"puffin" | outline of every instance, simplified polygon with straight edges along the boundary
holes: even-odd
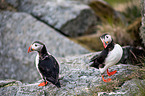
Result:
[[[48,82],[50,82],[55,85],[55,86],[59,88],[61,87],[60,84],[59,79],[58,81],[59,75],[59,65],[55,58],[48,52],[47,53],[46,47],[43,43],[39,41],[36,41],[32,43],[28,49],[28,53],[33,51],[37,51],[37,54],[35,60],[36,67],[40,75],[43,80],[44,81],[37,86],[44,86],[48,84]]]
[[[103,34],[100,38],[103,44],[104,47],[104,51],[103,49],[102,52],[98,55],[93,56],[90,61],[91,65],[89,66],[92,67],[99,69],[101,74],[102,79],[104,82],[108,82],[111,81],[111,78],[105,79],[103,73],[104,75],[104,73],[107,69],[107,73],[109,77],[110,76],[116,73],[117,72],[116,70],[111,72],[109,72],[108,68],[114,65],[119,62],[122,56],[123,52],[122,47],[118,44],[114,43],[114,42],[111,36],[107,34]]]

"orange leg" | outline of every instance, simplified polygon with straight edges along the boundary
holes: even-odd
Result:
[[[116,70],[111,72],[109,72],[108,68],[107,71],[108,76],[110,76],[116,73],[117,71]]]
[[[47,85],[47,81],[45,81],[41,83],[37,86],[43,86]]]
[[[104,82],[108,82],[112,80],[110,79],[112,78],[104,79],[104,75],[101,75]]]

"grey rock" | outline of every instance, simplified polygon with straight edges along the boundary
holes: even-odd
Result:
[[[116,92],[109,92],[111,93],[103,92],[98,92],[98,96],[141,96],[145,95],[141,93],[144,89],[145,84],[145,80],[141,80],[134,79],[127,81],[123,84],[119,90],[116,90]]]
[[[144,89],[145,84],[145,80],[141,80],[133,79],[128,81],[127,81],[122,85],[120,90],[118,90],[118,91],[122,92],[120,91],[125,92],[129,95],[136,95],[134,94],[142,96],[143,94],[142,95],[140,91],[143,91],[142,88]]]
[[[36,40],[43,41],[46,46],[49,52],[56,57],[63,57],[65,56],[79,54],[88,53],[89,51],[77,44],[76,44],[54,30],[46,25],[40,22],[34,18],[30,15],[25,13],[14,13],[10,12],[6,11],[8,12],[1,12],[0,15],[0,41],[0,70],[1,76],[0,74],[0,79],[13,79],[31,82],[38,80],[38,74],[35,67],[34,62],[35,53],[32,53],[28,54],[27,51],[32,42]]]
[[[49,25],[50,25],[59,30],[64,34],[71,37],[75,37],[78,36],[83,35],[87,32],[89,28],[96,24],[96,18],[93,12],[89,7],[85,5],[81,5],[65,4],[60,4],[49,2],[47,4],[43,5],[41,5],[34,7],[31,13],[34,16],[38,18]]]
[[[31,84],[27,83],[24,83],[21,85],[16,86],[16,85],[4,87],[0,88],[0,93],[3,92],[7,93],[10,89],[11,88],[15,88],[15,94],[18,96],[38,96],[42,95],[51,96],[68,96],[80,95],[87,96],[92,94],[91,91],[91,89],[95,88],[96,86],[100,86],[100,83],[104,83],[105,84],[102,80],[99,70],[95,68],[89,67],[89,60],[94,54],[95,53],[91,53],[89,54],[72,56],[67,57],[63,58],[58,58],[58,60],[60,63],[60,82],[62,87],[60,88],[55,88],[57,87],[49,83],[47,86],[43,87],[38,87],[38,84],[43,81],[40,80]],[[119,64],[120,65],[115,65],[108,69],[111,71],[114,70],[114,69],[118,71],[116,74],[110,77],[109,77],[105,75],[105,78],[112,78],[112,80],[115,80],[117,78],[122,78],[129,75],[133,72],[134,68],[138,68],[136,67],[131,65],[127,65]],[[95,54],[100,54],[98,53],[97,53]]]
[[[140,34],[140,38],[141,37],[143,41],[142,42],[144,45],[145,47],[145,14],[144,16],[145,12],[145,0],[141,0],[141,4],[142,10],[141,9],[142,19],[142,25],[140,29],[141,30]]]
[[[56,2],[49,1],[45,0],[39,1],[41,0],[20,0],[19,3],[20,3],[17,7],[19,11],[22,11],[27,12],[33,15],[33,16],[57,30],[59,30],[59,32],[67,36],[74,37],[76,37],[82,35],[89,34],[95,31],[92,30],[90,31],[89,29],[96,25],[97,20],[96,16],[92,10],[89,6],[83,4],[79,4],[79,5],[74,3],[62,2],[64,3],[58,1]],[[9,3],[13,5],[13,2],[10,2],[12,0],[8,0],[9,2]]]

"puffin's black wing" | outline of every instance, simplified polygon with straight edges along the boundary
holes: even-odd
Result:
[[[96,55],[91,58],[90,62],[94,62],[90,65],[92,67],[99,68],[99,65],[104,63],[105,59],[106,58],[108,54],[108,50],[106,49],[105,49],[98,55]]]
[[[58,80],[59,72],[59,66],[56,60],[53,56],[49,55],[48,57],[43,60],[40,60],[38,66],[39,69],[44,78],[44,81],[46,79],[48,81],[56,85],[56,87],[59,82]],[[60,85],[59,83],[58,88]]]
[[[97,60],[98,55],[96,55],[92,57],[90,61],[91,62],[93,62],[96,58]]]

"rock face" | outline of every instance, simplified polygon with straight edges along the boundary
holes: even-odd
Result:
[[[97,21],[96,16],[92,10],[91,9],[91,8],[86,5],[81,4],[81,5],[74,4],[66,2],[55,2],[44,0],[41,1],[41,2],[38,0],[20,0],[16,1],[20,3],[17,4],[17,7],[19,11],[23,11],[31,14],[35,17],[43,22],[44,22],[50,26],[57,30],[63,34],[67,36],[74,37],[76,37],[82,35],[88,34],[88,32],[94,32],[89,30],[89,29],[95,25]],[[16,5],[12,3],[15,2],[11,0],[7,0],[10,4],[14,5]]]
[[[89,67],[89,60],[92,56],[94,54],[90,53],[92,54],[81,55],[73,57],[59,58],[58,60],[60,63],[60,82],[62,87],[60,88],[56,88],[54,85],[50,84],[44,87],[38,87],[38,84],[43,81],[38,81],[32,84],[18,83],[15,84],[15,82],[10,80],[9,82],[7,81],[9,84],[5,84],[7,83],[5,81],[4,87],[0,87],[0,93],[2,93],[2,95],[11,95],[13,94],[23,96],[31,95],[36,96],[44,95],[49,96],[59,96],[78,95],[83,95],[87,96],[92,94],[92,92],[91,90],[97,86],[100,86],[100,83],[104,83],[101,78],[99,70],[94,68]],[[130,75],[133,72],[134,68],[138,68],[137,67],[130,65],[126,65],[118,64],[120,65],[115,65],[108,69],[111,71],[116,70],[117,70],[117,73],[111,77],[105,76],[105,78],[112,78],[112,80],[118,79],[121,78],[125,78],[125,77]],[[34,75],[36,73],[30,73]],[[11,85],[10,83],[11,81],[12,83]],[[98,53],[97,53],[95,54],[100,54]],[[1,84],[2,80],[0,83]]]
[[[65,35],[72,37],[76,37],[82,35],[87,34],[88,29],[96,24],[96,18],[93,12],[89,7],[85,5],[79,5],[67,4],[62,4],[52,3],[53,2],[42,5],[41,5],[34,7],[31,13],[31,14],[37,18],[38,18],[49,25],[54,27],[56,29],[60,31]]]
[[[71,41],[65,37],[58,33],[54,30],[46,25],[40,22],[35,19],[30,15],[25,13],[19,13],[5,12],[1,12],[0,15],[0,41],[0,67],[1,65],[0,71],[1,75],[0,76],[1,79],[7,79],[5,78],[21,80],[29,82],[33,82],[36,78],[37,80],[38,75],[35,68],[35,65],[33,64],[34,58],[36,54],[32,53],[31,54],[27,54],[28,46],[29,48],[30,44],[36,40],[39,40],[43,42],[46,46],[49,52],[53,55],[59,57],[63,57],[65,56],[79,54],[88,53],[89,51]],[[31,74],[30,76],[30,73],[34,73],[33,75]]]
[[[145,47],[145,14],[144,16],[145,12],[145,0],[141,0],[142,10],[141,12],[142,16],[142,25],[140,29],[141,29],[140,36],[141,37],[143,41],[142,41],[144,44]]]

